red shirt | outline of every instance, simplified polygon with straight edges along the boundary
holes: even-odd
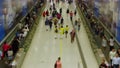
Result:
[[[57,66],[56,68],[62,68],[62,65],[60,61],[58,61],[56,62]]]
[[[57,16],[58,20],[59,19],[61,18],[61,14],[58,13]]]
[[[4,52],[5,51],[9,51],[7,50],[11,47],[7,44],[3,44],[2,48]]]
[[[74,16],[73,15],[72,11],[71,13],[70,11],[70,17]]]
[[[46,14],[44,10],[43,15],[44,18]]]

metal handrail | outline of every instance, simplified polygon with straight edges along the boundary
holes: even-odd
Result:
[[[91,44],[92,50],[99,65],[99,60],[97,58],[96,54],[95,54],[95,51],[97,49],[97,47],[95,47],[96,43],[94,43],[95,42],[95,40],[93,40],[94,39],[94,37],[92,37],[94,33],[93,32],[92,33],[90,33],[91,32],[91,29],[89,29],[89,31],[86,32],[88,33],[88,37],[89,37],[90,43]],[[86,20],[86,18],[84,18],[85,17],[85,15],[83,15],[83,12],[79,10],[82,15],[81,17],[84,18],[83,21],[86,24],[84,25],[87,30],[86,26],[88,25],[88,28],[89,28],[89,23],[88,23],[88,20]],[[90,33],[90,34],[89,33]]]
[[[1,47],[4,42],[5,41],[9,38],[12,33],[17,29],[18,25],[18,24],[5,36],[5,37],[0,43],[0,45]],[[9,43],[10,43],[10,42],[9,41]]]
[[[114,37],[114,35],[106,28],[108,27],[104,27],[106,26],[96,17],[95,16],[96,19],[102,26],[105,30],[110,36]],[[115,39],[115,43],[117,43],[118,47],[120,47],[120,43]]]
[[[0,45],[1,47],[4,42],[5,41],[11,36],[9,35],[13,35],[12,34],[16,29],[17,31],[18,24],[20,23],[16,24],[16,26],[8,33],[0,43]],[[28,12],[27,14],[26,12],[26,15],[19,21],[22,22],[28,14],[29,12],[31,12],[34,7],[33,5],[32,7]],[[37,4],[36,2],[35,5]],[[10,42],[9,41],[9,43],[10,43]]]
[[[117,50],[120,46],[120,45],[118,41],[116,40],[114,36],[105,26],[97,17],[94,17],[95,21],[98,21],[95,23],[98,23],[101,27],[102,25],[102,27],[104,30],[104,34],[108,42],[109,40],[109,39],[111,36],[114,37],[115,43],[114,41],[114,46]],[[108,50],[104,52],[103,50],[103,52],[107,60],[108,61],[109,61],[108,56],[109,58],[109,49]],[[89,23],[86,24],[88,24],[89,28],[93,34],[93,31],[92,31],[90,26],[89,25]],[[97,42],[99,43],[95,43],[99,45],[101,43]],[[107,48],[109,48],[109,47],[108,45]],[[95,39],[96,39],[96,38],[95,37]]]

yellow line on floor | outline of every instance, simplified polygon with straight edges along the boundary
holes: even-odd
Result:
[[[60,39],[60,57],[62,57],[62,48],[63,44],[62,39]]]

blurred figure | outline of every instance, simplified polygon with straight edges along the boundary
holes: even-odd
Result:
[[[55,39],[57,39],[58,28],[56,24],[55,28],[54,32],[55,30]]]
[[[112,62],[114,55],[115,57],[116,51],[113,47],[112,51],[109,52],[109,55],[111,67],[112,67]]]
[[[59,9],[61,16],[62,14],[62,8]]]
[[[66,10],[67,16],[69,13],[69,8],[67,8],[67,12]]]
[[[75,9],[74,14],[76,17],[77,12]]]
[[[117,51],[117,52],[120,58],[120,47]]]
[[[5,41],[2,47],[4,58],[5,56],[8,57],[8,54],[7,53],[10,47],[10,45],[6,43],[8,42]]]
[[[67,38],[68,31],[69,29],[68,25],[66,25],[65,30],[65,37]]]
[[[99,68],[108,68],[107,64],[106,64],[104,59],[103,59],[101,64],[100,64]]]
[[[61,58],[59,56],[58,59],[55,63],[54,68],[62,68]]]
[[[79,21],[75,20],[75,25],[74,23],[75,26],[76,31],[78,27],[78,22]]]
[[[62,39],[64,34],[64,30],[63,26],[61,26],[60,31],[60,38]]]
[[[71,10],[70,15],[70,20],[72,21],[73,16],[73,12]]]
[[[49,16],[49,11],[47,9],[46,13],[46,16]]]
[[[107,45],[107,41],[104,35],[102,38],[102,47],[104,48],[102,48],[105,52]]]
[[[45,21],[46,31],[48,31],[49,25],[49,21],[47,17]]]
[[[62,26],[64,22],[64,20],[62,16],[60,23]]]
[[[13,56],[15,56],[19,49],[19,47],[20,41],[18,37],[17,38],[16,36],[12,42],[11,47],[13,51]]]
[[[43,15],[44,18],[46,16],[46,12],[44,11],[42,15]]]
[[[114,40],[112,36],[109,40],[110,52],[114,47]]]
[[[74,29],[70,32],[71,42],[72,44],[74,42],[75,34],[75,29]]]
[[[50,31],[52,28],[52,20],[50,20],[49,23]]]
[[[118,54],[116,53],[117,54],[113,57],[112,62],[112,64],[113,68],[120,68],[120,58]]]
[[[8,61],[7,62],[8,64],[12,61],[13,57],[13,50],[10,48],[7,53],[8,53]]]

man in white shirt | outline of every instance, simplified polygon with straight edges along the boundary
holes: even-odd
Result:
[[[112,36],[109,40],[110,52],[114,47],[114,40]]]
[[[118,54],[116,53],[115,57],[113,57],[112,62],[112,64],[113,68],[120,68],[120,58]]]
[[[114,48],[113,47],[112,51],[109,52],[109,57],[112,65],[112,61],[113,57],[115,57],[116,52]]]

